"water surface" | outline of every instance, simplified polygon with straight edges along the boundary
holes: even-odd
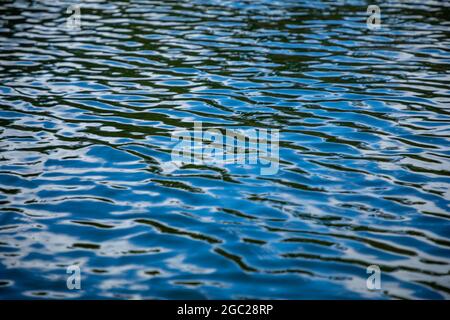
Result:
[[[450,6],[444,1],[387,1],[380,3],[382,29],[369,31],[366,24],[368,1],[131,1],[81,1],[81,31],[66,29],[67,8],[73,1],[1,1],[0,15],[0,298],[148,298],[181,299],[278,298],[288,299],[397,298],[450,299],[450,75]],[[168,171],[174,130],[192,127],[197,120],[208,128],[271,128],[280,130],[280,169],[276,175],[262,176],[257,166],[238,165],[212,166],[190,165]],[[82,290],[66,289],[66,267],[75,264],[81,266]],[[366,267],[376,264],[382,271],[382,290],[368,291]]]

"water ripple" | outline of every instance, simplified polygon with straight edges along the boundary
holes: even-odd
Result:
[[[391,1],[382,5],[382,28],[375,31],[366,28],[367,1],[158,1],[81,1],[81,30],[66,29],[68,0],[7,0],[0,5],[0,298],[223,298],[409,298],[450,299],[450,76],[449,4],[438,1]],[[191,164],[175,168],[168,165],[174,144],[170,136],[178,129],[190,129],[200,120],[205,128],[272,128],[280,130],[280,170],[275,176],[263,176],[252,166]],[[382,291],[369,291],[366,287],[366,267],[375,264],[382,269]],[[66,288],[66,266],[81,265],[82,290],[71,291]]]

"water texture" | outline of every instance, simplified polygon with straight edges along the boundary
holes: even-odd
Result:
[[[138,298],[191,299],[271,298],[278,299],[394,299],[450,299],[450,4],[445,1],[376,1],[381,9],[381,29],[371,31],[366,25],[368,1],[166,1],[21,1],[1,1],[0,15],[0,298]],[[178,129],[190,129],[198,120],[207,128],[271,128],[280,130],[279,172],[274,175],[261,175],[258,165],[186,165],[174,170],[168,166],[173,146],[172,133]],[[77,264],[81,269],[81,290],[68,290],[66,267]],[[81,30],[67,29],[68,5],[81,4]],[[367,290],[367,266],[378,265],[381,270],[381,290]]]

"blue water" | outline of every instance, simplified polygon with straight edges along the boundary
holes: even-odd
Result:
[[[0,5],[0,298],[99,298],[228,299],[232,298],[333,299],[371,298],[382,299],[450,299],[450,5],[444,1],[381,1],[381,28],[373,31],[366,26],[368,1],[199,1],[81,1],[81,30],[66,29],[68,0],[8,1]],[[197,120],[208,128],[272,128],[280,130],[279,173],[263,176],[256,165],[187,165],[174,170],[166,169],[173,147],[172,132],[191,128]],[[368,290],[366,267],[377,264],[381,270],[381,290]],[[81,271],[81,290],[68,290],[66,267],[77,264]]]

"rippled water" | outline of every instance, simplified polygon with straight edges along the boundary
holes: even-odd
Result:
[[[444,1],[381,1],[381,28],[370,31],[366,25],[368,1],[355,1],[85,1],[81,2],[81,30],[68,30],[66,24],[68,1],[3,1],[0,7],[0,298],[8,298],[260,298],[421,298],[450,299],[450,75],[450,5]],[[170,136],[178,128],[192,128],[196,120],[208,128],[272,128],[280,130],[280,169],[276,175],[262,176],[255,166],[232,164],[221,166],[186,165],[174,171],[166,169],[174,143]],[[66,267],[75,264],[81,266],[81,290],[66,289]],[[381,267],[381,290],[368,291],[366,267],[374,264]]]

